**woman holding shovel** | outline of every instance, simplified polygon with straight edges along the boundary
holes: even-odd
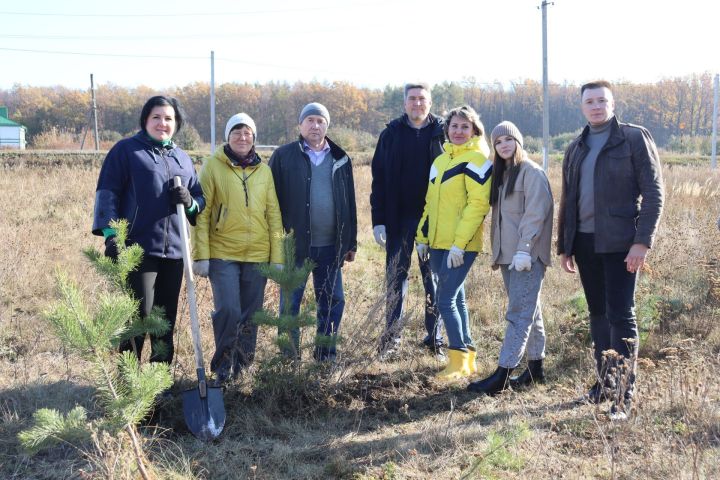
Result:
[[[124,219],[129,223],[126,244],[140,244],[144,252],[142,261],[138,268],[129,274],[128,281],[135,296],[140,302],[140,315],[145,318],[155,306],[163,308],[171,330],[159,337],[151,336],[151,361],[171,363],[174,353],[173,334],[183,273],[182,242],[176,205],[183,204],[187,218],[193,224],[198,213],[203,210],[205,203],[201,187],[190,156],[173,143],[172,138],[183,126],[183,114],[176,99],[164,96],[154,96],[144,104],[140,117],[140,130],[135,136],[117,142],[108,153],[101,168],[96,191],[93,228],[93,234],[105,236],[105,256],[117,260],[116,232],[110,226],[110,221]],[[120,351],[131,350],[140,358],[145,337],[139,336],[121,345]],[[181,177],[181,186],[173,186],[174,176]]]
[[[236,376],[253,361],[256,347],[257,327],[251,318],[263,305],[264,291],[267,279],[256,269],[257,264],[271,262],[281,268],[282,259],[281,240],[283,229],[280,211],[271,171],[255,151],[256,127],[252,118],[246,113],[238,113],[228,120],[225,130],[226,144],[203,162],[200,177],[208,208],[198,216],[197,226],[194,230],[194,274],[210,278],[215,309],[212,316],[216,350],[211,362],[211,368],[215,375],[216,382],[221,384]]]

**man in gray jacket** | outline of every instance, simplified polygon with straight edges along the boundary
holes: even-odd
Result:
[[[590,331],[593,342],[598,379],[584,399],[597,404],[609,397],[610,391],[605,387],[613,387],[612,396],[616,399],[610,413],[625,417],[632,397],[639,340],[635,312],[634,298],[637,278],[653,241],[661,214],[664,196],[659,156],[653,138],[644,127],[619,122],[614,113],[614,100],[610,84],[604,80],[584,84],[581,89],[581,109],[588,123],[581,133],[567,148],[563,163],[563,177],[558,228],[558,252],[562,269],[575,274],[577,264],[590,314]],[[619,355],[605,360],[602,352],[613,349]]]

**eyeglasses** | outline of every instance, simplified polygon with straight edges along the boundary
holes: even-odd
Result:
[[[230,136],[235,137],[246,137],[251,138],[253,137],[253,133],[249,131],[239,130],[234,130],[230,132]]]

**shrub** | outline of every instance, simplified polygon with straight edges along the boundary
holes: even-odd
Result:
[[[49,129],[37,134],[32,137],[31,144],[33,148],[38,149],[67,150],[78,149],[80,145],[78,139],[78,135],[71,131],[66,129],[58,128],[53,126]]]
[[[700,136],[672,135],[665,149],[674,153],[710,155],[712,152],[712,137],[708,136]]]
[[[187,123],[183,127],[173,138],[174,142],[181,148],[184,150],[196,150],[201,146],[202,140],[197,130],[191,124]]]
[[[356,130],[340,126],[330,128],[327,135],[345,150],[355,152],[370,151],[374,150],[378,138],[368,132]]]

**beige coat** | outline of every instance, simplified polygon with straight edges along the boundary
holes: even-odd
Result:
[[[528,252],[534,260],[539,260],[547,266],[552,265],[550,252],[552,235],[553,209],[554,205],[551,189],[545,172],[533,160],[525,159],[521,164],[514,190],[509,196],[505,197],[506,179],[500,188],[498,201],[492,207],[491,237],[493,265],[505,265],[511,263],[513,255],[518,251]]]

